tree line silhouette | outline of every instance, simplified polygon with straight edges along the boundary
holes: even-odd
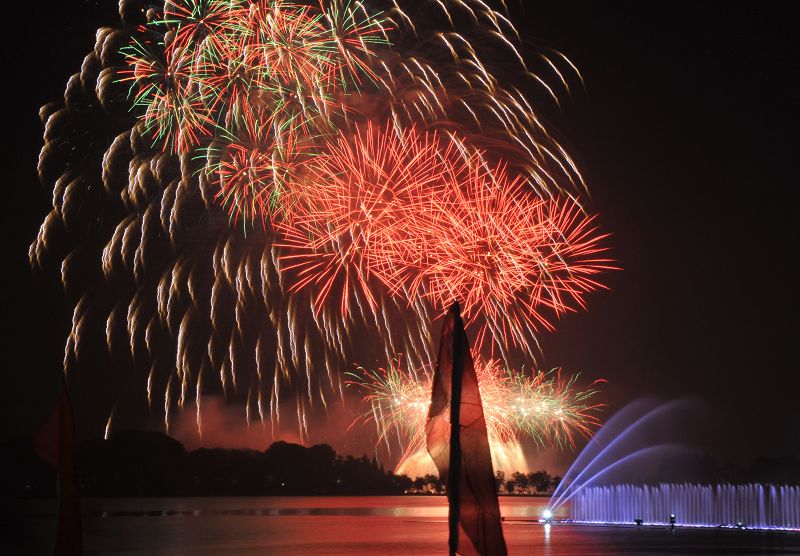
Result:
[[[180,442],[162,433],[141,431],[123,431],[115,434],[106,440],[96,438],[79,445],[77,465],[82,496],[93,497],[116,496],[229,496],[252,495],[365,495],[442,494],[445,488],[438,476],[428,475],[414,479],[387,471],[375,457],[340,455],[329,445],[321,444],[308,447],[281,441],[275,442],[264,451],[210,448],[187,451]],[[54,471],[34,453],[29,438],[18,438],[5,442],[0,448],[0,459],[6,469],[0,480],[4,494],[15,496],[54,496],[56,480]],[[498,491],[503,494],[542,493],[554,486],[550,476],[544,471],[529,474],[515,473],[507,480],[502,472],[497,473]]]
[[[338,455],[330,445],[322,444],[307,447],[281,441],[275,442],[264,451],[209,448],[187,451],[180,442],[162,433],[139,431],[127,431],[114,434],[109,440],[98,439],[85,442],[78,447],[78,471],[82,496],[225,496],[262,495],[367,495],[442,494],[446,491],[438,475],[428,475],[414,479],[387,471],[375,457]],[[29,438],[21,437],[3,442],[0,446],[0,494],[11,497],[55,496],[56,473],[35,454]],[[717,469],[706,482],[798,484],[800,465],[795,458],[787,456],[782,458],[757,458],[749,468],[728,465]],[[529,473],[516,472],[509,474],[499,471],[495,477],[498,493],[506,495],[550,495],[562,479],[541,470]]]

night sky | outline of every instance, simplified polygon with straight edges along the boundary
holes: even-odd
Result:
[[[710,409],[704,448],[722,458],[746,462],[758,455],[800,454],[800,417],[795,286],[799,281],[791,260],[796,253],[793,196],[796,181],[797,72],[798,50],[789,15],[778,4],[723,8],[713,3],[622,4],[559,2],[519,2],[512,18],[528,43],[562,50],[581,69],[587,88],[562,101],[562,109],[545,108],[547,119],[586,177],[602,229],[613,233],[610,243],[623,271],[606,276],[611,291],[590,295],[588,312],[567,315],[555,334],[543,334],[544,368],[559,366],[610,381],[602,389],[611,412],[638,396],[693,397]],[[67,78],[79,68],[99,26],[117,23],[116,2],[65,1],[17,7],[12,24],[21,35],[7,46],[5,79],[6,154],[5,269],[11,278],[5,287],[6,355],[1,438],[28,432],[45,418],[56,388],[67,322],[60,323],[59,292],[45,290],[31,278],[26,252],[49,205],[49,194],[39,184],[35,171],[42,130],[37,113],[41,104],[61,98]]]

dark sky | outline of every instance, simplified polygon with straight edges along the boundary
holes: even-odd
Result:
[[[722,7],[705,2],[628,4],[525,1],[525,10],[515,9],[514,19],[527,41],[564,51],[581,70],[587,89],[564,101],[561,112],[547,111],[549,122],[577,161],[589,185],[602,228],[613,233],[611,244],[623,270],[606,278],[612,290],[589,297],[589,312],[566,316],[556,334],[543,336],[545,364],[609,379],[603,393],[612,410],[641,395],[692,396],[714,408],[706,447],[722,457],[746,461],[757,455],[800,454],[800,419],[795,286],[799,279],[791,261],[796,252],[793,196],[796,179],[798,51],[789,15],[777,3]],[[40,104],[61,98],[68,75],[78,70],[83,56],[93,46],[96,27],[116,23],[115,2],[66,1],[18,6],[14,26],[23,34],[5,49],[12,68],[5,71],[6,153],[6,272],[11,281],[5,288],[6,341],[3,437],[30,430],[43,416],[54,392],[58,369],[42,369],[42,362],[63,351],[63,329],[51,325],[58,292],[43,292],[30,277],[26,252],[49,205],[49,196],[37,182],[36,165],[42,130],[37,114]]]
[[[613,292],[594,297],[588,313],[566,318],[556,335],[544,339],[544,350],[549,362],[600,374],[610,379],[607,390],[612,400],[645,394],[688,395],[716,404],[716,441],[727,454],[770,453],[800,450],[800,405],[796,400],[798,381],[794,347],[797,338],[796,297],[792,289],[799,281],[791,261],[796,251],[792,199],[796,179],[797,45],[791,41],[785,13],[773,6],[724,7],[709,3],[618,6],[597,3],[548,5],[529,10],[529,32],[568,53],[582,70],[589,94],[567,107],[563,131],[589,181],[596,208],[611,231],[624,272],[609,277]]]

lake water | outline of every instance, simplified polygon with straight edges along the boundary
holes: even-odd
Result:
[[[328,555],[379,554],[413,556],[447,553],[447,507],[445,497],[256,497],[89,499],[83,500],[85,549],[87,554],[148,555]],[[501,497],[504,531],[510,554],[584,556],[601,554],[650,555],[669,555],[712,554],[723,555],[800,554],[800,534],[777,532],[620,527],[584,526],[556,523],[546,526],[536,521],[546,503],[546,498],[522,497]],[[3,523],[8,537],[0,548],[1,554],[51,554],[55,527],[55,500],[36,500],[22,503],[23,517]]]

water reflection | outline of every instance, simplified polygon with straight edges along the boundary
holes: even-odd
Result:
[[[88,517],[113,518],[146,517],[203,517],[226,516],[347,516],[440,519],[446,519],[448,511],[446,496],[386,496],[382,497],[299,497],[207,498],[148,498],[84,499],[83,504],[83,516]],[[501,513],[505,519],[525,519],[538,520],[549,499],[545,497],[500,497]],[[30,501],[29,516],[44,518],[55,517],[55,506],[51,500]]]
[[[376,554],[421,555],[446,553],[448,531],[446,497],[280,497],[87,499],[83,501],[85,543],[87,554],[125,553],[130,556],[192,554],[296,556],[323,553],[329,555]],[[660,556],[675,556],[689,553],[784,554],[800,551],[800,535],[762,533],[758,535],[740,530],[706,531],[655,528],[587,527],[558,523],[558,514],[552,525],[538,522],[548,498],[520,497],[500,497],[504,531],[510,554],[557,554],[561,556],[584,556],[588,554],[643,554],[657,544]],[[55,534],[55,500],[26,501],[23,524],[14,531],[19,536],[3,547],[7,554],[52,554],[52,544]]]

